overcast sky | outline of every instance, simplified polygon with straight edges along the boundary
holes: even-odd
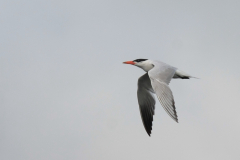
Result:
[[[123,0],[119,1],[105,0],[100,1],[96,0],[39,0],[23,1],[10,0],[0,2],[0,137],[0,160],[121,160],[125,159],[150,160],[156,159],[173,160],[227,160],[239,160],[240,156],[239,148],[240,144],[240,107],[239,103],[240,91],[240,0],[224,0],[181,1],[175,0]],[[148,136],[142,124],[137,99],[137,80],[145,72],[137,67],[122,64],[123,61],[132,60],[138,58],[155,59],[165,62],[201,79],[181,80],[172,80],[170,84],[175,100],[179,123],[174,122],[157,101],[153,125],[152,136]]]

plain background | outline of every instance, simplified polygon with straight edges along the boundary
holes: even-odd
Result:
[[[115,160],[130,159],[143,160],[147,159],[190,160],[227,160],[238,160],[240,156],[239,148],[240,142],[240,108],[239,104],[240,88],[240,44],[240,1],[228,0],[204,0],[198,1],[188,0],[123,0],[119,1],[101,0],[24,0],[18,1],[11,0],[0,2],[0,147],[0,160],[102,160],[111,159]],[[138,59],[139,58],[155,59],[165,62],[201,79],[181,80],[172,80],[170,86],[173,92],[180,123],[174,122],[165,112],[158,101],[153,126],[152,137],[147,136],[141,121],[137,100],[137,80],[145,71],[130,65],[122,65],[123,61]]]

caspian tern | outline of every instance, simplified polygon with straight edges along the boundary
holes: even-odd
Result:
[[[171,91],[168,85],[170,82],[172,78],[177,78],[184,79],[195,78],[184,72],[179,70],[178,69],[167,64],[159,61],[146,59],[135,59],[137,60],[123,62],[123,63],[128,64],[130,64],[141,68],[148,73],[146,73],[138,79],[138,88],[137,93],[139,106],[142,120],[145,129],[149,136],[151,135],[153,117],[154,113],[155,105],[155,99],[153,94],[155,93],[162,106],[167,113],[171,118],[177,122],[178,122],[178,117],[176,111],[174,99]]]

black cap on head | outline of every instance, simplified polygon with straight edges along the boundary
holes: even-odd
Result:
[[[134,60],[134,62],[140,62],[148,60],[146,59],[138,59]]]

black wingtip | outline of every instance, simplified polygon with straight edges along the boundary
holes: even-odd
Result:
[[[146,134],[150,135],[148,136],[151,137],[151,132]]]
[[[145,128],[147,133],[149,137],[151,137],[152,127],[148,129]]]
[[[178,120],[178,118],[174,119],[177,123],[179,123]]]
[[[188,77],[181,77],[181,79],[191,79]]]

